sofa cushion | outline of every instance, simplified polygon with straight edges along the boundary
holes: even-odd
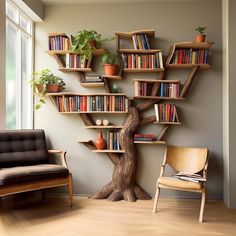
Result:
[[[69,171],[68,169],[60,165],[52,164],[41,164],[43,165],[23,166],[6,168],[0,169],[0,186],[10,184],[25,182],[29,182],[39,180],[46,179],[50,178],[63,177],[68,175]]]
[[[30,129],[28,130],[8,130],[0,131],[0,168],[31,165],[38,164],[44,164],[48,163],[48,155],[45,137],[44,130],[34,130]]]

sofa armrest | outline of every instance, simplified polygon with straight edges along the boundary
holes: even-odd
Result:
[[[60,158],[61,158],[62,164],[64,167],[68,168],[66,160],[66,151],[62,150],[48,150],[48,153],[51,154],[59,154]]]

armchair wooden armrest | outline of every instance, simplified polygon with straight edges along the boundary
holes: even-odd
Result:
[[[61,158],[62,164],[64,167],[68,168],[66,160],[66,151],[62,150],[48,150],[48,153],[51,154],[59,154],[60,158]]]

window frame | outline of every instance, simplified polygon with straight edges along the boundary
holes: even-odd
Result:
[[[35,32],[34,21],[18,7],[15,3],[10,0],[6,0],[5,12],[6,26],[6,33],[7,31],[7,25],[9,24],[13,26],[13,27],[17,29],[17,51],[16,53],[17,57],[16,74],[17,92],[17,96],[16,113],[16,129],[29,128],[34,128],[34,109],[33,111],[34,101],[32,91],[30,88],[28,93],[28,90],[26,97],[30,98],[30,107],[28,109],[29,117],[25,120],[29,120],[29,124],[28,122],[25,128],[23,117],[23,100],[24,100],[22,92],[23,83],[22,72],[22,35],[29,37],[29,53],[30,61],[29,70],[29,74],[32,74],[34,67],[34,36]],[[18,22],[14,21],[12,18],[7,15],[7,6],[15,8],[18,12]],[[30,27],[30,31],[25,30],[21,25],[21,15],[29,21]],[[6,111],[5,126],[7,129],[7,113]],[[7,76],[6,78],[6,82],[5,89],[7,84]],[[7,103],[5,103],[5,107],[7,108]],[[7,91],[5,97],[7,98]],[[30,80],[30,77],[27,79]],[[6,66],[7,69],[7,63]],[[7,56],[7,51],[6,54]]]

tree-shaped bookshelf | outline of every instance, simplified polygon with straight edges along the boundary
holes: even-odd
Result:
[[[155,38],[154,30],[141,30],[132,32],[116,32],[116,46],[117,52],[120,56],[121,65],[120,74],[117,76],[104,76],[106,94],[86,94],[66,93],[48,94],[57,107],[59,112],[68,113],[78,113],[87,128],[98,129],[103,129],[120,130],[119,139],[120,148],[116,150],[111,149],[101,150],[97,150],[95,145],[92,140],[80,141],[93,152],[105,152],[114,165],[112,180],[108,183],[100,190],[93,194],[90,198],[97,199],[108,199],[112,201],[124,200],[133,202],[137,199],[150,199],[151,197],[136,183],[136,178],[138,163],[138,154],[134,143],[161,144],[165,144],[164,138],[169,128],[173,125],[180,124],[175,105],[167,103],[170,101],[184,100],[199,69],[206,69],[210,67],[207,63],[208,50],[213,43],[176,43],[171,48],[164,64],[162,60],[162,51],[158,49],[151,49],[148,41]],[[158,73],[158,79],[134,79],[135,95],[132,99],[128,99],[125,94],[112,94],[110,80],[117,79],[122,79],[126,73]],[[93,113],[128,113],[122,126],[111,125],[103,126],[97,126],[92,116]],[[135,141],[134,137],[140,127],[151,123],[156,123],[163,126],[156,140],[150,141]],[[191,70],[184,84],[180,86],[180,81],[176,80],[167,80],[167,71],[170,69],[178,69],[185,68]],[[62,70],[64,63],[60,55],[65,52],[54,52],[48,52],[55,57]],[[152,108],[155,110],[155,115],[149,117],[143,118],[142,113],[146,110]],[[122,40],[129,40],[135,49],[125,48],[121,48]],[[122,101],[123,107],[112,106],[112,99]],[[88,105],[93,103],[93,99],[100,102],[103,106],[99,108]],[[85,80],[82,74],[87,70],[71,70],[76,73],[79,71],[79,80]],[[82,103],[86,100],[86,106]],[[80,104],[76,106],[73,104]]]

